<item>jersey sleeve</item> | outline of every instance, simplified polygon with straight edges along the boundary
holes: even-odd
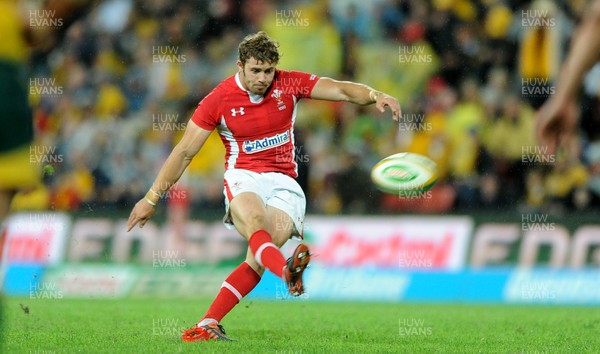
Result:
[[[191,118],[192,121],[198,126],[203,129],[212,131],[214,129],[219,125],[219,116],[218,112],[219,102],[218,94],[213,91],[203,98],[199,103]]]
[[[298,98],[310,98],[312,90],[319,79],[319,76],[312,74],[304,72],[296,71],[290,71],[289,74],[292,79],[288,81],[293,85],[293,92],[296,92]]]

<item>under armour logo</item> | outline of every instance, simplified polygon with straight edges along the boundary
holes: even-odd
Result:
[[[235,110],[233,107],[231,110],[231,114],[232,116],[236,116],[238,113],[242,115],[246,114],[245,113],[244,110],[244,107],[240,107],[239,110]]]

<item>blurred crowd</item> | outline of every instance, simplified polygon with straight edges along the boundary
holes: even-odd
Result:
[[[334,78],[361,82],[399,98],[404,112],[399,122],[367,106],[305,100],[300,103],[296,128],[299,181],[307,193],[309,213],[440,212],[534,210],[572,211],[600,205],[600,153],[598,101],[600,69],[589,73],[582,99],[582,132],[577,155],[546,156],[535,143],[533,113],[554,91],[554,82],[573,30],[584,10],[585,1],[417,0],[296,0],[108,0],[92,2],[72,23],[60,25],[58,38],[52,48],[31,53],[30,98],[35,110],[36,141],[32,147],[32,163],[39,163],[44,172],[44,186],[17,197],[15,208],[48,208],[73,211],[99,208],[129,209],[148,189],[169,152],[180,137],[197,103],[218,83],[236,71],[237,46],[245,35],[263,29],[280,42],[282,57],[279,68],[299,70]],[[370,169],[380,158],[402,151],[419,152],[437,161],[441,179],[432,191],[415,197],[401,198],[376,191],[369,180]],[[200,212],[222,212],[223,146],[215,132],[166,200],[171,205],[187,204]]]

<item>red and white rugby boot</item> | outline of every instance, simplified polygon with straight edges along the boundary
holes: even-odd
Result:
[[[289,292],[294,296],[301,296],[304,292],[304,288],[302,278],[303,273],[310,261],[311,255],[308,247],[304,244],[299,244],[296,248],[292,256],[287,259],[287,264],[284,270],[284,280],[288,287]]]
[[[182,335],[182,340],[187,342],[204,341],[236,341],[233,339],[228,337],[225,333],[225,329],[220,325],[215,322],[213,322],[206,325],[198,327],[197,325],[189,329],[185,330]]]

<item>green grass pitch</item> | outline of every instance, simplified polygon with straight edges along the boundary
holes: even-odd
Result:
[[[204,312],[211,300],[141,299],[101,300],[5,298],[2,302],[2,332],[0,353],[190,353],[195,352],[268,353],[566,353],[591,353],[600,351],[600,307],[558,307],[444,304],[388,304],[292,301],[256,301],[244,300],[222,322],[228,334],[238,342],[182,343],[179,336],[182,329],[191,326]]]

